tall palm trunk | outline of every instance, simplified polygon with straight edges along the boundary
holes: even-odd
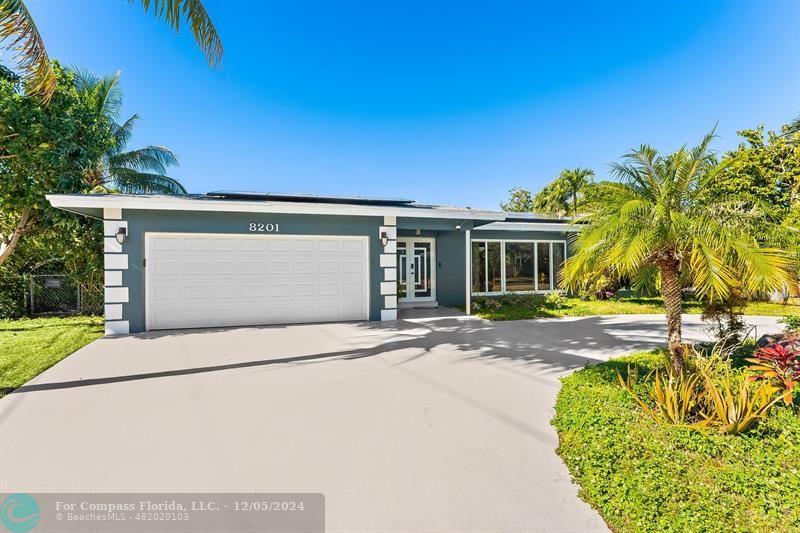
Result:
[[[672,366],[677,371],[683,371],[685,364],[682,343],[681,323],[682,303],[681,287],[679,281],[679,261],[674,258],[662,260],[659,265],[662,279],[662,292],[666,313],[668,336],[668,344]]]
[[[572,192],[573,213],[573,217],[577,217],[577,192],[574,188]]]
[[[0,265],[13,254],[22,235],[25,231],[30,220],[32,209],[30,208],[24,208],[21,213],[18,223],[12,232],[7,235],[0,234]]]

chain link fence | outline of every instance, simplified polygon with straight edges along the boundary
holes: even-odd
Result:
[[[77,283],[65,275],[49,274],[45,275],[29,275],[28,308],[31,316],[70,314],[102,314],[104,297],[102,285],[89,285]]]

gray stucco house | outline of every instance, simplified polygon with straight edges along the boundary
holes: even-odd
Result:
[[[473,296],[511,292],[545,292],[557,289],[559,267],[566,257],[568,235],[576,229],[567,219],[464,208],[424,205],[406,200],[299,195],[221,192],[204,195],[168,196],[132,195],[49,195],[48,199],[56,208],[104,220],[106,334],[125,334],[149,330],[359,320],[395,320],[404,307],[459,305],[469,307]]]

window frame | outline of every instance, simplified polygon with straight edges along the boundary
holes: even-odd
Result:
[[[543,294],[560,291],[555,285],[553,253],[553,246],[560,244],[563,248],[563,258],[567,260],[567,239],[552,240],[548,239],[502,239],[478,238],[471,239],[470,252],[470,265],[472,265],[472,243],[484,243],[486,250],[484,254],[484,276],[483,283],[484,291],[471,291],[472,296],[498,296],[504,294]],[[534,245],[534,290],[518,291],[508,291],[506,287],[506,246],[507,242],[516,243],[526,243]],[[501,291],[485,291],[488,286],[488,242],[499,242],[501,247],[500,255],[501,283]],[[539,289],[538,274],[538,243],[549,244],[549,273],[550,285],[554,288]],[[469,287],[473,287],[471,278]]]

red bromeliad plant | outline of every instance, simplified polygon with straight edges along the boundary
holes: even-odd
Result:
[[[755,352],[755,357],[745,359],[751,363],[749,370],[759,373],[750,379],[766,379],[776,384],[783,390],[782,397],[785,404],[789,405],[793,404],[794,389],[800,385],[800,349],[797,343],[790,342],[786,343],[777,343],[760,349]]]

